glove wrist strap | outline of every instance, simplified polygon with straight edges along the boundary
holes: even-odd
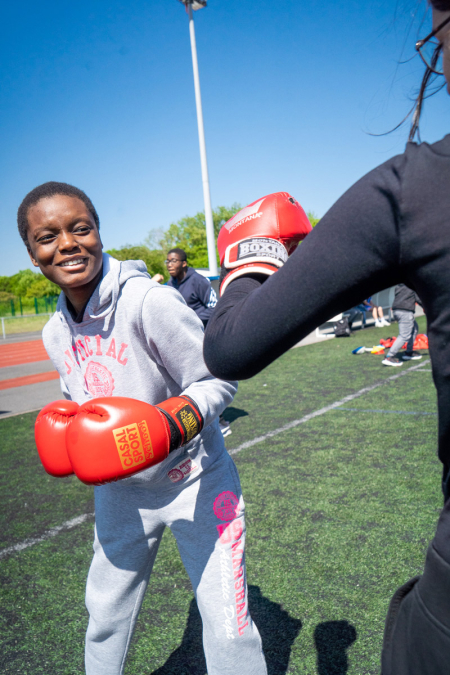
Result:
[[[171,434],[170,445],[169,452],[179,447],[188,443],[201,432],[204,422],[203,417],[196,403],[189,396],[180,396],[178,397],[173,397],[156,406],[164,415],[168,422]]]
[[[232,270],[229,270],[222,266],[219,295],[223,295],[228,285],[234,280],[240,277],[250,275],[259,275],[263,280],[277,271],[278,267],[273,264],[263,263],[249,263]]]

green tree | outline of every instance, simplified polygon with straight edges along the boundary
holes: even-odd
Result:
[[[0,292],[10,294],[12,293],[11,286],[11,277],[5,276],[0,276]]]
[[[306,214],[313,228],[316,226],[320,219],[314,212],[310,211],[309,210]]]
[[[27,291],[26,297],[35,297],[40,298],[52,296],[58,296],[62,290],[58,286],[49,280],[41,274],[37,274],[35,279],[29,287]]]
[[[169,249],[179,247],[186,251],[188,258],[188,264],[195,268],[209,268],[207,251],[206,226],[204,212],[199,212],[193,216],[187,216],[174,223],[164,232],[157,230],[151,231],[145,241],[150,246],[154,246],[156,238],[165,258]],[[238,204],[234,204],[230,207],[220,206],[213,210],[213,220],[216,241],[221,227],[242,207]]]
[[[118,249],[111,249],[106,252],[118,260],[141,260],[145,262],[148,271],[152,276],[158,273],[163,275],[166,281],[169,277],[164,263],[165,255],[162,250],[151,250],[148,246],[142,245],[135,246],[125,245]]]
[[[187,252],[189,266],[196,268],[209,268],[207,251],[206,226],[204,212],[199,212],[193,216],[187,216],[170,225],[166,231],[159,229],[152,229],[145,240],[145,244],[135,246],[125,245],[117,249],[112,249],[106,252],[120,260],[142,260],[146,263],[148,271],[152,276],[158,273],[163,275],[166,281],[169,276],[164,264],[168,251],[173,248],[182,248]],[[216,241],[222,226],[243,207],[236,203],[229,207],[220,206],[213,210],[213,220]],[[313,212],[308,212],[307,215],[313,227],[318,223],[319,219]]]
[[[10,292],[19,297],[26,298],[52,296],[59,295],[60,291],[59,287],[47,279],[40,273],[36,273],[28,269],[19,272],[9,278],[10,284]],[[4,289],[2,284],[2,290],[7,290],[6,288]]]
[[[4,291],[0,290],[0,303],[4,303],[16,299],[16,296],[13,294],[7,291]]]
[[[31,270],[27,269],[28,270],[23,270],[10,277],[10,285],[11,291],[15,296],[25,297],[28,289],[31,285],[36,277],[36,273],[32,272]]]

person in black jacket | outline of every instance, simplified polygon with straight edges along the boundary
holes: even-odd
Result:
[[[394,157],[363,177],[340,198],[282,267],[268,278],[254,274],[238,277],[229,284],[206,330],[204,349],[206,363],[213,375],[227,379],[248,378],[259,372],[325,321],[387,287],[404,283],[420,295],[428,322],[428,334],[433,376],[438,395],[439,455],[443,465],[442,487],[445,499],[435,536],[428,550],[423,576],[408,581],[393,597],[386,622],[382,659],[382,675],[448,675],[450,669],[450,299],[450,136],[432,145],[409,142],[404,153]],[[430,62],[424,54],[426,69],[414,116],[410,140],[414,137],[427,84],[434,72],[443,73],[450,89],[450,0],[432,0],[434,31],[416,45],[419,49],[435,37],[438,42]]]
[[[209,280],[187,265],[187,254],[182,248],[174,248],[169,251],[167,255],[166,265],[170,275],[167,285],[172,287],[179,291],[185,300],[187,305],[192,308],[203,323],[205,328],[212,315],[213,310],[217,303],[217,296]]]
[[[399,334],[397,338],[390,348],[387,356],[383,359],[382,364],[388,366],[399,366],[403,365],[403,361],[414,360],[420,360],[423,355],[413,350],[414,341],[418,333],[418,325],[414,318],[415,308],[416,303],[422,304],[418,296],[414,291],[404,284],[398,284],[395,289],[395,294],[392,307],[394,318],[399,323]],[[407,344],[405,352],[401,360],[395,356],[406,342]]]
[[[187,254],[182,248],[174,248],[168,251],[167,258],[165,262],[170,275],[167,285],[172,287],[179,291],[188,306],[193,309],[206,328],[209,320],[217,303],[217,296],[209,280],[187,265]],[[219,425],[224,438],[230,436],[232,431],[229,423],[221,413],[219,420]]]

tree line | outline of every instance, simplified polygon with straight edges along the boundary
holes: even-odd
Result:
[[[152,276],[158,273],[163,275],[166,281],[169,276],[164,262],[170,249],[178,247],[187,251],[188,265],[195,268],[209,268],[208,259],[204,212],[199,212],[193,216],[187,216],[170,225],[167,230],[152,230],[142,244],[136,245],[126,244],[117,249],[111,249],[106,252],[119,260],[143,260]],[[12,276],[0,276],[0,302],[9,300],[15,297],[30,298],[38,298],[54,296],[59,294],[60,290],[57,286],[48,280],[39,272],[34,272],[30,270],[23,270]],[[213,210],[213,217],[214,229],[216,240],[222,225],[243,207],[236,203],[228,207],[220,206]],[[308,212],[308,216],[312,225],[316,225],[319,219],[312,212]]]
[[[40,273],[36,273],[28,269],[19,272],[11,276],[0,276],[0,302],[5,302],[20,297],[26,299],[49,297],[54,296],[59,294],[60,290],[57,286],[48,280]]]

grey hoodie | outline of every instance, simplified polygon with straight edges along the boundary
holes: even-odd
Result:
[[[103,277],[89,301],[81,323],[74,322],[68,309],[64,292],[60,295],[55,314],[45,326],[43,336],[45,348],[61,377],[63,390],[68,392],[71,399],[81,404],[89,399],[115,395],[137,399],[154,405],[181,393],[188,395],[196,402],[204,418],[205,426],[201,434],[188,445],[170,454],[163,463],[124,480],[135,482],[154,480],[160,475],[165,474],[179,456],[187,451],[201,471],[210,465],[225,449],[217,419],[219,414],[230,404],[237,390],[237,383],[216,379],[209,372],[203,360],[203,325],[177,291],[152,281],[142,261],[119,261],[103,253]]]

